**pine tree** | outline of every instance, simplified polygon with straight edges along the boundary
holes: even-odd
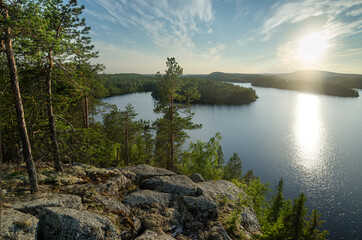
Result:
[[[230,157],[230,158],[226,165],[224,169],[224,179],[229,180],[236,179],[240,181],[242,180],[242,163],[240,158],[237,153],[234,153],[232,157]]]
[[[271,211],[268,217],[268,221],[272,222],[276,222],[280,216],[280,214],[283,208],[284,199],[283,192],[283,178],[281,178],[276,189],[277,192],[276,195],[273,200],[272,203]]]
[[[218,158],[218,164],[217,168],[222,169],[224,168],[224,163],[225,163],[223,150],[222,149],[221,145],[220,144],[217,150]]]
[[[130,153],[131,145],[133,142],[134,136],[137,129],[134,119],[139,114],[135,113],[134,108],[131,104],[127,104],[124,111],[121,111],[120,115],[121,119],[121,131],[123,138],[123,147],[125,155],[124,157],[126,166],[129,166],[131,162],[131,158]]]
[[[190,130],[202,127],[192,122],[193,113],[191,113],[190,102],[195,99],[199,98],[198,90],[194,87],[187,89],[182,88],[185,84],[185,80],[180,78],[184,70],[178,64],[174,58],[167,58],[165,74],[161,75],[159,71],[156,75],[158,92],[159,92],[159,100],[155,105],[154,112],[164,115],[156,120],[155,124],[157,136],[156,137],[156,152],[160,155],[166,156],[166,168],[173,171],[175,170],[175,164],[178,160],[179,150],[180,147],[185,141],[188,136],[185,130]],[[182,110],[183,116],[180,115]]]
[[[142,132],[143,141],[144,149],[144,154],[145,156],[144,163],[149,164],[151,164],[152,156],[152,152],[154,144],[154,140],[152,135],[151,132],[153,129],[149,120],[147,121],[141,119],[139,122],[140,127]]]
[[[293,239],[297,240],[302,239],[305,233],[305,230],[306,222],[305,218],[307,214],[307,207],[305,206],[306,200],[304,193],[302,193],[295,199],[290,213],[286,216],[285,221],[285,229],[287,232],[287,236]]]
[[[0,0],[0,17],[1,17],[0,21],[1,27],[4,31],[4,36],[2,40],[2,44],[5,49],[9,71],[11,84],[16,111],[18,123],[19,132],[22,144],[23,150],[23,154],[27,167],[29,181],[32,192],[38,192],[38,185],[35,167],[31,150],[31,146],[29,138],[26,124],[24,110],[20,90],[19,84],[17,67],[14,54],[12,42],[13,36],[11,26],[14,25],[20,27],[19,19],[9,17],[9,5],[5,5],[3,0]],[[13,10],[19,10],[17,5],[15,3]]]
[[[312,214],[310,217],[310,221],[308,224],[306,232],[307,232],[306,235],[305,239],[308,240],[312,240],[319,239],[317,240],[325,239],[328,234],[328,233],[325,229],[322,233],[318,228],[321,226],[326,222],[319,220],[321,216],[321,214],[319,214],[317,210],[313,210]]]

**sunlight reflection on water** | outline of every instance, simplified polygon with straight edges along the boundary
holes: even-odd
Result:
[[[329,152],[327,145],[328,139],[324,127],[323,120],[321,115],[322,109],[319,96],[311,94],[300,93],[297,97],[296,105],[294,114],[293,135],[295,146],[294,146],[296,154],[294,160],[296,164],[294,166],[299,173],[297,178],[300,183],[310,189],[310,195],[315,196],[322,194],[322,192],[333,187],[331,176],[333,176],[330,166],[332,162],[325,158],[331,155],[326,154]]]
[[[320,117],[319,100],[317,96],[313,95],[304,94],[300,94],[298,98],[295,116],[296,116],[294,128],[295,135],[297,147],[299,150],[299,160],[301,160],[297,163],[301,165],[305,168],[310,170],[315,168],[319,165],[321,160],[320,153],[321,148],[320,144],[321,138],[321,133],[322,129]]]

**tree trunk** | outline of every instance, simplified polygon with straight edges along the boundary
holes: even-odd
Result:
[[[48,99],[47,110],[48,108],[48,117],[50,134],[51,140],[53,147],[53,151],[56,171],[61,172],[63,171],[63,168],[62,168],[60,156],[58,143],[56,135],[56,130],[54,117],[52,105],[52,86],[51,77],[53,69],[53,60],[52,51],[53,50],[49,49],[48,56],[49,65],[46,78],[47,83]]]
[[[26,125],[21,96],[18,79],[17,70],[15,59],[12,46],[11,35],[10,37],[11,31],[10,27],[6,27],[5,34],[5,42],[7,59],[10,75],[11,84],[14,100],[17,116],[19,132],[23,147],[23,153],[24,159],[26,163],[28,174],[30,186],[33,193],[38,191],[38,185],[36,173],[31,151],[31,147],[29,139]],[[3,0],[0,0],[1,12],[6,20],[9,16],[7,10],[5,7]]]
[[[84,100],[85,107],[84,112],[84,121],[86,129],[90,128],[89,127],[89,99],[87,94],[86,93]]]
[[[149,165],[150,163],[149,152],[147,138],[148,128],[145,124],[143,131],[144,137],[145,150],[146,156],[145,163]]]
[[[175,171],[174,164],[174,132],[173,128],[174,120],[174,108],[173,97],[172,95],[171,106],[171,111],[170,116],[171,120],[170,122],[171,126],[170,133],[170,166],[169,170],[174,171]]]
[[[126,122],[126,165],[129,166],[130,160],[129,145],[129,128],[128,117],[127,115]]]
[[[1,225],[2,221],[2,190],[2,163],[3,159],[2,146],[2,136],[1,119],[1,107],[0,109],[0,233],[2,233]]]

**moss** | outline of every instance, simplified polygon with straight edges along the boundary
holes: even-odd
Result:
[[[15,221],[14,223],[15,227],[19,229],[25,229],[29,228],[32,224],[31,220],[29,219],[21,219],[23,220]]]

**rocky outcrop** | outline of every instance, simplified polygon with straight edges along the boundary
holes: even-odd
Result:
[[[198,196],[202,194],[201,189],[197,187],[195,183],[185,175],[176,175],[172,176],[157,176],[149,178],[145,180],[140,184],[141,188],[146,189],[152,190],[158,192],[163,192],[172,194],[180,196]]]
[[[140,190],[131,193],[124,197],[123,202],[131,207],[137,207],[143,209],[158,208],[160,209],[169,207],[171,205],[172,195],[168,193],[157,192],[148,190]]]
[[[11,239],[133,239],[141,240],[154,239],[162,240],[175,239],[179,240],[190,239],[235,239],[239,236],[229,230],[226,223],[229,215],[232,210],[234,201],[246,195],[230,181],[205,181],[200,174],[193,174],[192,180],[186,176],[177,174],[168,170],[152,167],[144,164],[138,166],[123,168],[100,169],[83,164],[78,164],[69,169],[65,167],[65,174],[74,176],[68,179],[82,179],[77,183],[66,180],[60,182],[55,189],[52,185],[41,185],[42,191],[54,193],[45,193],[17,199],[8,198],[11,208],[5,211],[6,216],[2,233],[3,238],[12,237]],[[247,239],[260,234],[260,227],[252,208],[245,206],[240,216],[241,221],[237,224],[237,229]],[[41,172],[44,176],[54,176],[47,168],[45,173]],[[30,219],[24,224],[19,224],[18,219]],[[6,193],[11,192],[8,188]]]
[[[38,236],[37,240],[46,240],[50,239],[57,240],[87,240],[110,239],[118,239],[118,234],[116,229],[109,219],[87,211],[80,211],[75,209],[54,207],[50,207],[43,209],[39,216]]]
[[[38,199],[31,201],[23,202],[19,202],[13,205],[13,208],[19,211],[26,213],[28,213],[35,216],[39,214],[44,208],[51,207],[74,208],[72,209],[82,210],[84,209],[82,204],[81,199],[79,196],[63,194],[56,194],[58,195],[50,194],[43,194],[45,195],[41,195]]]
[[[1,232],[1,239],[7,240],[13,239],[24,240],[33,239],[37,239],[37,229],[39,220],[35,217],[29,214],[25,214],[21,212],[11,209],[2,211]]]

